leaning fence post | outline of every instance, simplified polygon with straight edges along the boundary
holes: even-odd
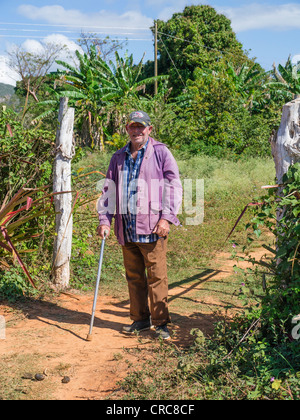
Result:
[[[290,165],[300,161],[300,149],[299,145],[300,135],[300,97],[295,97],[295,99],[283,106],[281,122],[279,129],[271,138],[272,153],[275,163],[277,183],[281,184],[283,175],[287,172]]]
[[[61,289],[68,287],[70,276],[70,262],[72,243],[72,230],[73,226],[72,209],[71,176],[71,161],[74,154],[73,134],[74,118],[74,108],[68,108],[68,98],[61,98],[58,120],[58,126],[56,136],[56,150],[53,171],[53,192],[56,193],[66,192],[62,194],[54,194],[54,205],[56,214],[55,219],[55,228],[56,234],[54,242],[53,255],[53,260],[52,279],[54,284]]]
[[[300,161],[300,149],[299,145],[300,137],[300,98],[295,96],[295,99],[284,105],[282,111],[281,123],[278,130],[271,137],[271,143],[272,153],[275,165],[277,183],[282,184],[283,175],[288,171],[289,166],[294,164]],[[284,211],[281,209],[276,212],[277,221],[281,220]],[[282,195],[282,187],[278,187],[278,194]]]

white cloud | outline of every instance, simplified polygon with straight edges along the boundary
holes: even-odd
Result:
[[[82,12],[75,9],[67,9],[59,5],[42,6],[40,7],[28,4],[23,4],[17,8],[19,14],[29,19],[32,23],[32,28],[36,29],[36,32],[43,32],[43,35],[38,39],[28,38],[20,46],[27,51],[33,53],[43,53],[45,43],[56,43],[67,46],[67,50],[63,51],[58,59],[77,65],[76,61],[75,50],[83,52],[76,42],[81,31],[96,33],[100,36],[117,35],[122,38],[131,38],[135,39],[142,38],[149,38],[150,32],[149,28],[153,25],[153,19],[146,16],[135,10],[130,10],[122,14],[113,13],[102,9],[95,13]],[[0,81],[15,85],[17,78],[12,73],[8,66],[8,58],[4,56],[0,58]],[[15,45],[11,43],[8,50],[12,51]],[[55,31],[69,33],[66,36],[61,33],[55,33]],[[46,36],[45,31],[50,32],[53,27],[53,32]],[[41,25],[36,28],[35,24]]]
[[[27,52],[34,54],[43,54],[48,43],[49,44],[54,44],[65,47],[60,53],[57,59],[68,62],[72,65],[78,65],[78,61],[74,51],[79,50],[82,54],[83,52],[81,47],[71,40],[70,40],[65,36],[61,34],[52,34],[39,41],[32,39],[27,39],[19,46]],[[16,86],[16,81],[20,80],[20,76],[9,67],[9,56],[0,56],[0,82]],[[8,51],[12,53],[17,46],[14,44],[10,44]],[[49,70],[49,72],[54,71],[59,67],[55,62]]]
[[[27,39],[26,41],[22,43],[22,47],[26,52],[34,54],[38,54],[43,53],[44,49],[43,45],[38,41],[33,39]]]
[[[195,0],[144,0],[146,5],[152,9],[155,8],[157,11],[157,19],[161,20],[166,21],[172,18],[173,14],[182,12],[186,6],[195,5]],[[207,5],[211,2],[207,1],[197,1],[197,5],[203,4]]]
[[[16,85],[16,81],[20,80],[20,78],[17,73],[11,70],[8,64],[8,57],[4,56],[0,56],[0,82],[14,86]]]
[[[227,16],[231,20],[233,29],[237,32],[258,29],[270,29],[283,30],[299,28],[300,30],[300,5],[295,3],[284,4],[282,5],[272,5],[254,3],[235,8],[217,7],[216,9]]]
[[[47,43],[59,45],[66,47],[60,53],[58,59],[69,63],[69,64],[77,66],[79,63],[75,53],[77,49],[82,55],[83,53],[83,49],[77,44],[73,41],[69,39],[65,36],[60,34],[51,34],[44,39],[44,41],[47,45]],[[56,63],[51,67],[50,71],[54,71],[59,67]]]
[[[45,31],[49,33],[51,30],[67,34],[63,41],[73,53],[78,47],[73,40],[76,41],[82,31],[86,33],[95,33],[99,38],[103,38],[109,35],[111,39],[117,38],[120,40],[143,40],[147,41],[152,40],[152,35],[149,28],[153,25],[153,19],[136,10],[129,10],[122,14],[115,13],[105,10],[101,10],[92,13],[84,12],[74,9],[67,9],[60,5],[44,6],[39,7],[28,4],[23,4],[17,9],[19,14],[29,19],[32,23],[31,26],[39,32]],[[58,34],[51,34],[46,39],[53,37],[58,39]]]
[[[71,24],[78,24],[82,23],[82,15],[79,11],[75,10],[66,10],[61,6],[57,5],[49,6],[38,7],[31,5],[22,5],[18,7],[18,12],[22,15],[32,20],[45,20],[50,23],[61,24],[67,22]]]
[[[125,29],[128,30],[129,28],[136,29],[140,28],[147,29],[153,24],[152,18],[149,18],[136,11],[128,11],[120,15],[104,10],[94,13],[83,13],[78,10],[72,9],[66,9],[63,7],[58,5],[38,7],[31,5],[21,5],[18,9],[19,14],[34,21],[43,21],[53,25],[63,25],[71,27],[76,27],[80,30],[82,28],[90,29],[111,28],[111,33],[121,32]],[[108,29],[104,33],[109,33]]]
[[[293,65],[299,65],[300,61],[300,54],[298,54],[294,55],[292,58],[291,56],[291,61]]]
[[[45,37],[40,41],[33,39],[27,39],[21,44],[21,48],[30,53],[35,54],[42,54],[47,46],[47,44],[51,44],[60,46],[65,47],[65,50],[69,53],[75,53],[76,50],[79,50],[82,54],[83,52],[82,48],[76,43],[72,40],[65,36],[61,34],[54,33]],[[11,44],[9,50],[13,50],[16,46]]]
[[[61,34],[57,34],[53,33],[54,34],[49,35],[44,39],[45,43],[49,43],[56,44],[64,46],[68,47],[67,48],[70,52],[74,52],[77,50],[79,50],[81,52],[83,52],[81,48],[78,44],[71,40],[67,37]]]
[[[170,19],[177,10],[181,10],[181,9],[176,7],[176,9],[175,10],[174,6],[168,6],[170,7],[166,7],[161,10],[158,16],[158,19],[161,20],[166,21]]]

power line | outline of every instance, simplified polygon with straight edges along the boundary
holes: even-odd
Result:
[[[78,26],[80,25],[64,24],[52,24],[32,23],[0,22],[1,25],[31,26],[55,28],[76,28],[82,32],[86,28],[109,30],[118,29],[118,31],[128,30],[135,31],[150,31],[150,29],[145,27],[124,27],[88,25]],[[217,52],[221,54],[229,54],[236,57],[236,54],[232,52],[219,50],[187,39],[178,37],[159,31],[157,31],[157,34],[161,35],[177,40],[198,46],[200,48],[204,48],[208,50]],[[0,31],[14,31],[30,33],[30,32],[53,33],[51,30],[15,28],[0,28]],[[153,39],[145,38],[119,38],[117,32],[112,34],[116,37],[110,39],[113,41],[128,41],[149,42],[153,42]],[[8,37],[13,38],[23,38],[40,40],[42,36],[30,36],[24,35],[7,34],[5,35],[0,35],[0,38],[4,38]],[[183,82],[182,78],[165,44],[160,36],[159,37],[168,55],[180,78]],[[75,30],[60,30],[54,32],[57,34],[71,34],[75,32]],[[87,34],[94,35],[108,35],[107,32],[100,31],[96,32],[89,31]],[[135,35],[135,32],[121,32],[119,36],[130,35]],[[68,37],[68,39],[78,41],[78,37]],[[97,37],[90,37],[89,40],[97,40]]]
[[[122,30],[141,31],[150,31],[149,27],[121,27],[109,26],[87,25],[63,24],[36,23],[13,22],[0,22],[0,25],[32,26],[52,27],[53,28],[57,27],[68,28],[76,28],[81,30],[88,28],[108,30],[118,29],[118,31]],[[235,57],[235,54],[229,51],[224,51],[209,47],[199,43],[182,38],[178,37],[158,31],[158,33],[172,39],[183,41],[188,43],[193,44],[205,49],[217,52],[221,54],[229,54]],[[120,38],[116,38],[111,40],[130,41],[144,41],[149,42],[153,39],[139,39],[133,38],[127,39]],[[22,38],[22,36],[8,34],[7,37]],[[135,33],[123,32],[119,35],[133,35]],[[107,32],[87,32],[94,34],[107,34]],[[11,29],[11,30],[22,31],[26,31],[30,32],[30,30],[20,29],[15,29]],[[61,30],[57,33],[72,33],[72,31],[61,31]],[[10,30],[10,29],[6,28],[0,28],[0,31]],[[32,32],[37,32],[38,30],[31,29]],[[77,40],[77,38],[68,38],[72,40]],[[90,38],[92,41],[98,38]],[[0,39],[5,36],[0,35]],[[40,39],[38,38],[31,38],[29,39]],[[113,35],[117,35],[116,31]],[[49,31],[50,34],[53,31]]]
[[[160,36],[159,37],[159,38],[165,48],[168,55],[174,67],[175,68],[178,75],[181,80],[181,81],[183,84],[185,88],[186,86],[183,79],[182,80],[182,76],[181,76],[179,71],[176,66],[167,48],[162,40]]]
[[[36,32],[49,33],[53,33],[53,29],[52,31],[50,30],[32,29],[15,29],[17,28],[10,29],[4,28],[0,28],[0,31],[9,31],[28,32]],[[70,31],[64,30],[60,30],[56,32],[63,33],[74,33],[77,31],[71,30]],[[102,32],[87,32],[87,34],[107,34],[107,32]],[[127,32],[125,33],[121,33],[121,35],[134,35],[134,32]],[[11,36],[9,33],[7,36]],[[118,32],[114,33],[117,34],[117,33]]]
[[[31,23],[4,22],[0,22],[0,25],[32,26],[52,27],[53,28],[58,27],[69,28],[71,27],[83,30],[83,28],[106,29],[116,29],[120,30],[143,31],[148,31],[151,29],[144,27],[125,27],[105,26],[81,25],[83,26],[68,24],[53,24]],[[209,47],[199,43],[182,38],[178,37],[159,31],[157,31],[158,34],[166,36],[166,37],[196,45],[199,47],[218,52],[222,54],[230,54],[234,55],[232,52],[219,50],[214,48]],[[0,28],[0,31],[13,30],[25,32],[47,32],[42,30],[34,29],[29,30],[27,29],[20,29]],[[150,41],[150,39],[139,39],[131,38],[126,40],[134,41]],[[134,35],[134,32],[123,32],[119,35]],[[61,30],[57,33],[74,33],[74,31]],[[22,36],[16,35],[12,35],[8,34],[7,37],[23,38]],[[87,32],[93,34],[106,34],[106,32]],[[68,38],[73,40],[78,38]],[[117,38],[120,40],[125,40],[127,39],[123,39]],[[89,38],[92,40],[97,38]],[[53,31],[46,31],[50,33]],[[160,38],[161,42],[163,43],[162,39]],[[114,35],[118,35],[115,32]]]
[[[119,30],[111,34],[115,37],[111,40],[128,41],[141,41],[152,42],[154,39],[146,38],[121,38],[118,36],[137,35],[137,32],[124,32],[125,30],[138,31],[142,31],[149,30],[149,28],[141,27],[126,27],[82,25],[83,26],[68,24],[53,24],[31,23],[3,22],[0,22],[0,25],[19,26],[23,26],[23,28],[11,28],[0,27],[1,32],[9,31],[9,33],[0,36],[0,38],[18,38],[37,39],[41,39],[43,36],[34,35],[37,33],[46,34],[73,34],[78,32],[78,34],[88,28],[108,30]],[[29,26],[48,28],[75,28],[79,31],[73,30],[68,30],[32,29],[34,28],[24,29]],[[104,35],[108,36],[108,31],[89,31],[85,34],[92,35]],[[68,36],[68,39],[77,41],[80,36],[79,34],[77,38]],[[12,33],[13,31],[24,32],[24,35],[16,34]],[[90,37],[89,40],[97,40],[97,37]],[[26,35],[30,33],[33,35]]]
[[[12,25],[33,26],[54,27],[64,27],[68,28],[69,27],[80,28],[84,28],[105,29],[116,29],[120,30],[124,29],[129,30],[150,30],[149,28],[143,27],[133,28],[135,27],[121,27],[107,26],[87,25],[82,25],[62,24],[52,24],[32,23],[26,23],[0,22],[0,25]]]
[[[169,34],[168,34],[158,31],[159,34],[167,36],[167,37],[182,41],[192,44],[196,45],[199,47],[218,52],[222,54],[230,54],[234,56],[235,56],[235,54],[229,51],[224,51],[220,50],[197,43],[193,41],[190,41],[186,39],[173,36]]]
[[[133,38],[119,38],[115,37],[117,38],[111,38],[111,40],[122,41],[144,41],[153,42],[153,39],[149,39]],[[0,38],[4,38],[8,37],[13,38],[20,38],[33,39],[40,40],[41,38],[42,37],[37,37],[21,35],[0,35]],[[77,42],[79,38],[77,37],[68,37],[69,40],[77,40]],[[91,40],[97,40],[100,38],[94,37],[96,38],[92,37],[88,39]],[[59,33],[53,33],[54,36],[55,34],[59,35],[61,33],[57,32]]]

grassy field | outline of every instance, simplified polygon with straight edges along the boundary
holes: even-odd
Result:
[[[216,252],[225,251],[232,252],[232,244],[224,241],[246,204],[256,199],[262,193],[261,186],[274,182],[275,174],[273,159],[251,159],[236,161],[223,160],[212,157],[199,156],[186,159],[176,156],[182,180],[189,179],[195,180],[204,179],[204,218],[203,223],[196,225],[186,225],[186,220],[190,215],[185,214],[184,207],[179,217],[182,226],[176,227],[172,226],[169,237],[168,254],[168,263],[170,287],[197,275],[201,269],[211,267]],[[75,218],[72,265],[73,273],[73,286],[85,289],[91,287],[90,280],[94,280],[92,275],[98,260],[99,241],[95,237],[95,232],[98,222],[95,210],[95,204],[93,200],[91,203],[79,209]],[[119,295],[127,292],[127,288],[122,261],[121,250],[113,234],[107,241],[107,251],[103,269],[103,284],[106,293]],[[90,154],[74,166],[74,170],[80,172],[84,168],[85,173],[97,170],[105,173],[111,155]],[[236,243],[241,248],[246,242],[245,222],[251,217],[251,209],[249,209],[238,226],[230,239]],[[99,173],[94,173],[79,186],[90,198],[98,194],[96,187],[97,181],[103,177]]]
[[[244,225],[251,219],[252,213],[251,207],[246,212],[229,241],[225,241],[228,235],[245,206],[249,203],[257,200],[264,193],[260,186],[274,183],[275,175],[273,159],[257,159],[251,158],[235,161],[199,156],[186,159],[176,155],[182,181],[192,179],[195,186],[195,180],[204,179],[204,222],[197,225],[187,225],[185,207],[179,217],[182,226],[172,228],[169,236],[168,253],[168,269],[170,294],[178,288],[189,291],[188,297],[184,291],[181,297],[174,301],[170,298],[171,315],[175,321],[184,318],[199,321],[208,313],[210,317],[217,317],[218,307],[212,316],[212,306],[208,307],[205,301],[209,295],[209,300],[222,302],[223,308],[239,305],[236,299],[237,291],[244,280],[243,274],[237,272],[226,281],[214,280],[205,283],[204,287],[198,287],[202,282],[203,276],[211,271],[222,268],[218,259],[220,253],[240,253],[246,244],[247,233]],[[205,371],[208,347],[203,346],[203,332],[196,329],[194,333],[196,346],[184,350],[170,346],[155,347],[142,356],[137,354],[137,360],[146,360],[142,366],[139,361],[137,369],[133,369],[121,386],[124,399],[186,399],[251,398],[251,385],[244,384],[231,361],[227,362],[225,371],[213,373],[211,378]],[[75,224],[75,240],[72,264],[74,288],[90,289],[98,257],[99,241],[95,240],[94,231],[97,225],[97,217],[87,221],[82,215]],[[120,247],[112,234],[107,243],[106,257],[104,260],[101,293],[116,296],[122,299],[127,297],[127,288]],[[76,165],[75,170],[83,168],[105,172],[110,156],[93,154],[88,156]],[[93,194],[99,174],[92,174],[87,191]],[[261,246],[262,242],[269,243],[271,239],[263,235],[260,239],[251,245],[252,249]],[[219,333],[224,334],[225,329]]]

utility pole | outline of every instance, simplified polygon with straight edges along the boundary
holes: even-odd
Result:
[[[156,78],[158,74],[157,57],[157,22],[155,22],[155,40],[154,63],[154,75]],[[156,95],[158,90],[158,87],[157,80],[155,80],[154,90],[154,94]]]

